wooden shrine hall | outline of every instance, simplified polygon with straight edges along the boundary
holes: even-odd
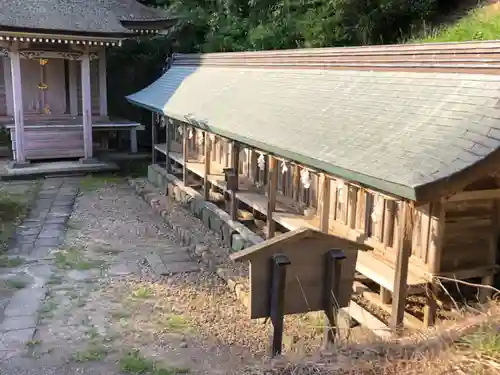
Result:
[[[0,125],[10,130],[15,166],[22,166],[31,160],[73,158],[81,158],[84,163],[93,159],[94,136],[100,136],[102,144],[106,142],[109,131],[130,131],[131,151],[137,152],[136,131],[142,129],[140,124],[108,116],[106,73],[106,47],[122,45],[122,40],[144,34],[153,34],[168,27],[172,21],[164,11],[147,7],[134,0],[93,0],[84,2],[72,0],[48,0],[40,7],[37,0],[18,1],[0,0]]]
[[[427,297],[423,326],[434,325],[441,278],[465,280],[476,279],[487,285],[492,285],[496,271],[500,207],[500,61],[500,41],[487,42],[378,46],[210,54],[174,55],[165,74],[151,85],[128,97],[129,102],[153,111],[167,129],[165,139],[156,139],[155,154],[165,154],[165,164],[157,164],[172,174],[181,176],[185,185],[201,187],[200,192],[208,201],[215,193],[229,194],[223,171],[229,167],[237,171],[237,188],[234,192],[236,209],[250,209],[264,216],[267,224],[261,235],[266,237],[303,227],[314,228],[371,247],[371,251],[358,251],[356,271],[371,283],[378,285],[376,303],[391,315],[390,324],[396,326],[408,321],[404,303],[408,294],[420,294]],[[488,289],[483,289],[480,298],[488,298]],[[243,221],[238,210],[233,217]]]

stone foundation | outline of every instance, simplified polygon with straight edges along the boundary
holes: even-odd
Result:
[[[158,165],[153,165],[148,166],[148,179],[151,184],[160,189],[169,197],[183,204],[193,215],[201,220],[206,227],[219,234],[224,242],[231,250],[235,252],[262,242],[264,240],[238,221],[233,221],[228,213],[218,207],[213,203],[205,201],[202,195],[194,189],[184,186],[183,182],[173,175],[167,173],[166,170]]]

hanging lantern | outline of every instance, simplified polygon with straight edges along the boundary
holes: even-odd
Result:
[[[183,130],[181,126],[178,126],[177,130],[180,136],[181,135],[182,137],[183,133]]]
[[[282,161],[282,166],[281,170],[282,174],[284,174],[288,171],[288,167],[285,161]]]
[[[190,139],[190,141],[193,137],[194,135],[193,130],[190,126],[188,133],[188,139]]]
[[[215,134],[211,133],[209,136],[210,141],[213,142],[215,141]]]
[[[48,60],[46,59],[41,59],[40,58],[39,63],[41,66],[45,66],[48,62]]]
[[[260,170],[264,170],[265,168],[265,160],[263,152],[262,154],[261,152],[257,160],[257,163]]]
[[[201,146],[203,143],[204,138],[204,134],[202,132],[198,131],[196,137],[197,144]]]
[[[301,181],[305,189],[307,189],[309,188],[311,183],[310,174],[308,170],[304,169],[303,169],[300,174],[301,174]]]
[[[159,123],[160,123],[160,128],[165,128],[166,126],[165,117],[161,116]]]

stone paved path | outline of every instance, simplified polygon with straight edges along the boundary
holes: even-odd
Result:
[[[13,269],[2,277],[6,278],[13,275],[29,285],[14,293],[5,308],[0,314],[0,358],[14,354],[33,338],[37,324],[38,311],[46,292],[45,284],[52,274],[52,266],[48,259],[50,252],[59,246],[63,241],[68,219],[71,214],[75,200],[78,194],[78,179],[57,178],[44,180],[35,203],[27,217],[17,229],[10,248],[6,254],[10,257],[20,258],[24,260],[24,265]]]

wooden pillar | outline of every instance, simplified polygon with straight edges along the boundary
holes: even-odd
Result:
[[[318,206],[319,208],[319,217],[320,221],[319,226],[320,231],[327,233],[329,232],[329,224],[330,202],[330,180],[327,175],[321,172],[319,182],[320,190]]]
[[[156,164],[156,149],[155,147],[157,140],[156,124],[155,117],[156,116],[154,112],[152,112],[151,115],[151,125],[152,153],[152,164]]]
[[[390,320],[390,327],[395,330],[401,329],[402,327],[407,294],[407,282],[409,259],[411,252],[411,234],[408,234],[409,227],[408,218],[409,208],[407,202],[403,202],[401,211],[400,212],[400,226],[399,243],[397,249],[396,269],[394,283],[392,308],[392,312]]]
[[[90,57],[88,52],[84,52],[81,58],[81,82],[82,104],[83,125],[84,145],[84,151],[85,159],[91,159],[93,156],[92,124],[91,91],[90,66]]]
[[[299,201],[300,189],[300,178],[299,167],[296,163],[293,166],[293,173],[292,190],[292,194],[293,198],[295,201]]]
[[[12,80],[12,88],[13,106],[15,126],[15,140],[16,144],[15,149],[15,163],[26,163],[24,148],[24,115],[22,91],[21,69],[20,54],[16,47],[14,48],[10,53],[11,72]]]
[[[238,201],[236,196],[236,192],[239,186],[239,163],[240,147],[239,143],[233,141],[230,146],[231,151],[230,160],[231,164],[231,168],[235,171],[236,179],[236,190],[232,192],[231,197],[231,202],[230,211],[232,220],[237,220],[238,214],[237,216],[238,210]]]
[[[187,166],[188,158],[188,126],[184,124],[183,126],[182,143],[183,166],[183,182],[185,186],[187,186],[188,178],[188,170]]]
[[[11,66],[10,61],[8,57],[3,57],[3,72],[5,84],[6,108],[6,114],[9,116],[14,116],[13,97],[13,90],[12,81]]]
[[[138,151],[137,133],[137,129],[134,128],[129,130],[130,134],[130,152],[133,153],[137,153]]]
[[[204,175],[203,184],[204,198],[207,202],[210,197],[210,185],[208,177],[210,173],[211,159],[211,151],[212,145],[209,132],[205,130],[204,137]]]
[[[498,234],[499,216],[498,218],[499,210],[499,204],[498,200],[494,200],[492,206],[492,211],[491,216],[492,216],[488,247],[488,262],[492,267],[496,265],[497,261],[497,248]],[[489,298],[491,298],[492,293],[492,289],[490,287],[494,285],[495,278],[493,273],[483,277],[480,283],[486,287],[479,290],[479,299],[480,303],[486,303]]]
[[[277,163],[277,159],[271,155],[269,155],[268,184],[268,189],[267,193],[268,197],[267,216],[267,238],[274,238],[275,234],[276,225],[273,219],[273,213],[276,208],[276,200],[277,184],[278,172]]]
[[[106,59],[106,51],[104,48],[99,51],[99,61],[98,65],[99,75],[99,100],[100,116],[108,116],[108,112],[107,89],[107,82]],[[132,150],[132,152],[137,152],[137,150],[135,151]],[[132,132],[131,137],[132,139]]]
[[[77,72],[78,65],[78,61],[72,60],[68,60],[68,73],[69,77],[68,81],[69,97],[69,104],[70,106],[69,111],[72,116],[78,116],[78,103],[77,86],[78,70]]]
[[[166,169],[167,173],[171,173],[171,161],[170,156],[172,137],[173,124],[170,124],[170,120],[169,119],[165,117],[164,119],[165,123],[166,135],[166,144],[165,148],[166,160]]]
[[[428,214],[430,216],[429,235],[429,249],[428,247],[430,271],[433,277],[440,272],[444,233],[446,221],[445,215],[446,207],[446,202],[443,198],[440,202],[435,202],[430,204],[430,208]],[[425,327],[433,326],[436,318],[437,306],[436,298],[439,291],[439,283],[434,279],[428,286],[423,322]]]

